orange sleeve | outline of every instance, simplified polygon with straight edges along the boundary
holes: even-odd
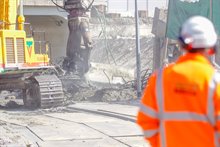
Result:
[[[159,132],[158,131],[159,125],[159,120],[157,117],[158,110],[157,105],[155,93],[156,83],[155,85],[156,79],[156,74],[154,73],[150,78],[146,87],[143,93],[142,99],[141,100],[140,109],[137,116],[137,123],[142,129],[144,133],[144,137],[149,141],[152,146],[157,146],[158,138],[158,133],[151,133],[155,131]],[[148,132],[152,132],[148,134],[147,134]]]

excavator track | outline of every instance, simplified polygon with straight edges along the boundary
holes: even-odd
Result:
[[[62,106],[64,102],[64,97],[62,85],[61,81],[60,81],[56,75],[39,75],[41,76],[36,76],[33,78],[37,81],[39,88],[40,104],[40,108],[49,108],[53,107]]]
[[[33,76],[27,79],[26,81],[24,95],[24,104],[26,108],[32,108],[30,109],[40,108],[47,109],[45,108],[50,108],[54,107],[61,106],[64,104],[64,96],[63,91],[62,84],[60,80],[56,75],[39,75],[37,76]]]

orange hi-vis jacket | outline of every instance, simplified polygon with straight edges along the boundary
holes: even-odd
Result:
[[[187,53],[179,58],[176,63],[160,69],[151,76],[143,94],[139,112],[137,118],[137,122],[143,130],[145,139],[147,139],[153,147],[218,147],[220,138],[220,76],[206,58],[202,54],[196,53]]]

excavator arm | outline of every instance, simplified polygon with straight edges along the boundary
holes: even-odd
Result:
[[[0,28],[2,29],[15,30],[16,19],[17,17],[17,12],[19,0],[1,0],[0,3]]]
[[[90,9],[94,1],[95,0],[64,0],[63,2],[64,6],[60,6],[57,4],[52,0],[53,3],[60,8],[64,9],[65,11],[69,13],[68,18],[69,35],[67,45],[66,53],[66,57],[63,63],[64,69],[65,69],[70,72],[80,72],[80,75],[84,75],[89,70],[90,64],[89,60],[90,58],[90,54],[92,47],[92,42],[89,29],[89,18],[87,14],[86,14]]]

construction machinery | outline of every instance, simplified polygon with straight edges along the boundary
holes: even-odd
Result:
[[[7,90],[22,89],[23,93],[23,101],[25,106],[29,108],[47,108],[62,105],[64,101],[64,98],[62,84],[56,75],[52,74],[44,74],[46,70],[53,69],[53,66],[50,66],[50,61],[49,52],[50,54],[49,44],[44,40],[38,40],[33,38],[41,38],[38,32],[33,33],[29,28],[30,34],[24,25],[26,25],[24,16],[23,15],[23,0],[0,0],[0,91]],[[33,37],[33,34],[38,34],[38,36]],[[19,12],[19,15],[16,13]]]
[[[89,70],[90,66],[90,55],[92,47],[92,42],[89,29],[89,16],[86,14],[90,9],[94,1],[95,0],[63,0],[63,6],[58,5],[54,0],[52,0],[53,3],[60,8],[68,12],[68,19],[69,35],[67,45],[66,53],[66,57],[63,63],[63,66],[65,70],[72,72],[76,72],[80,74],[80,75],[84,75]]]

